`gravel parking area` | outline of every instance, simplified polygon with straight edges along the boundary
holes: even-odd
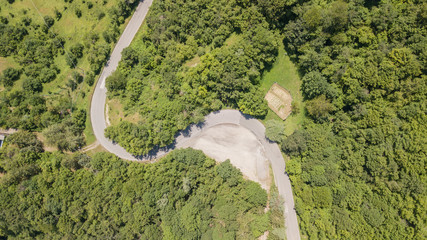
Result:
[[[202,150],[205,154],[219,162],[222,162],[228,159],[230,159],[231,164],[240,170],[246,178],[259,183],[264,189],[268,190],[270,181],[269,176],[269,162],[265,155],[264,148],[253,133],[247,129],[241,126],[233,124],[219,124],[206,129],[205,129],[195,137],[188,141],[183,147],[193,147],[191,148]]]

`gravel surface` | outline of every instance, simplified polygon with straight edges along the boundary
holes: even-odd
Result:
[[[238,125],[230,124],[221,124],[205,129],[197,136],[186,142],[186,143],[183,147],[189,147],[201,150],[207,155],[217,161],[222,162],[229,159],[232,165],[241,170],[242,174],[250,180],[257,182],[265,189],[269,190],[269,163],[265,155],[264,148],[253,133],[247,129]]]

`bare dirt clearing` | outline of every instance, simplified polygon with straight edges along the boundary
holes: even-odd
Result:
[[[244,176],[251,180],[259,183],[264,189],[268,190],[270,181],[269,176],[269,162],[264,153],[264,148],[255,135],[250,131],[242,126],[231,124],[219,124],[202,131],[199,135],[187,142],[184,147],[190,147],[201,150],[210,157],[220,162],[230,159],[231,164],[241,170]]]
[[[289,92],[285,89],[276,83],[274,83],[268,92],[265,97],[268,103],[268,106],[283,120],[284,120],[291,114],[292,110],[291,103],[292,105],[292,98]]]

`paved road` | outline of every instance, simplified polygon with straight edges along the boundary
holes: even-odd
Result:
[[[150,155],[142,156],[134,156],[130,154],[122,147],[112,142],[104,136],[104,131],[106,127],[105,114],[106,93],[105,80],[117,67],[120,60],[122,50],[128,46],[131,42],[143,21],[153,0],[145,0],[139,4],[135,12],[115,47],[108,63],[103,70],[98,81],[92,98],[91,107],[91,122],[95,136],[98,141],[105,149],[123,159],[132,160],[143,160],[148,161],[156,159],[166,154],[173,149],[184,147],[186,142],[192,138],[198,136],[203,130],[216,125],[228,123],[240,125],[252,131],[262,144],[265,150],[266,156],[271,162],[275,180],[279,193],[285,200],[284,207],[286,230],[288,240],[299,240],[300,236],[290,181],[288,177],[285,173],[285,163],[283,157],[277,144],[269,142],[265,137],[265,128],[262,123],[255,119],[242,114],[236,110],[224,110],[206,115],[204,123],[194,124],[178,134],[173,144],[165,148],[152,151]]]
[[[282,154],[277,144],[269,141],[265,137],[265,127],[260,121],[247,115],[244,115],[240,112],[236,110],[222,110],[220,111],[211,113],[205,117],[205,121],[201,124],[196,125],[192,125],[185,131],[177,136],[175,144],[167,149],[158,152],[156,157],[159,157],[176,148],[186,147],[187,146],[186,142],[200,134],[204,130],[216,125],[223,124],[236,124],[246,128],[254,133],[264,148],[267,159],[269,159],[272,167],[276,185],[280,194],[284,199],[284,211],[287,239],[290,240],[299,240],[300,236],[298,222],[294,205],[291,185],[289,177],[285,173],[285,162]],[[147,160],[147,158],[143,158],[143,160]]]
[[[104,131],[106,127],[105,116],[105,112],[106,94],[107,90],[105,86],[105,79],[116,69],[121,58],[121,53],[124,48],[128,47],[144,20],[149,8],[154,0],[145,0],[140,2],[127,26],[116,45],[107,64],[104,68],[97,83],[92,97],[90,115],[91,113],[91,121],[94,133],[97,140],[104,148],[122,158],[129,160],[137,160],[123,148],[117,144],[112,143],[109,139],[105,138]]]

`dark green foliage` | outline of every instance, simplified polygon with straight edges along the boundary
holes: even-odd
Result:
[[[83,56],[83,52],[84,48],[83,44],[79,43],[78,43],[74,45],[70,48],[70,52],[77,58],[81,58]]]
[[[426,79],[425,48],[427,38],[424,13],[425,4],[420,2],[384,1],[330,1],[324,4],[313,1],[295,4],[285,28],[285,43],[304,74],[302,88],[306,101],[307,114],[315,121],[308,121],[304,127],[285,139],[282,144],[282,149],[293,157],[287,164],[287,169],[293,185],[297,212],[299,216],[302,233],[310,239],[425,239],[426,217],[424,197],[426,193],[426,172],[425,163],[427,146],[425,140],[426,133]]]
[[[225,181],[231,186],[233,186],[237,185],[239,180],[241,176],[241,172],[237,169],[232,166],[229,160],[226,160],[226,161],[222,163],[217,167],[216,171],[221,178]]]
[[[71,113],[76,109],[76,104],[83,104],[87,99],[87,86],[82,85],[83,80],[89,85],[94,85],[95,75],[94,70],[97,74],[108,58],[110,46],[103,41],[99,41],[99,35],[96,31],[92,31],[84,37],[82,42],[76,42],[76,38],[62,31],[58,32],[55,21],[59,21],[68,10],[73,14],[76,8],[83,9],[81,1],[66,0],[64,6],[57,9],[52,6],[43,6],[52,8],[43,10],[41,18],[34,8],[23,8],[21,3],[17,2],[7,7],[1,4],[3,8],[0,14],[0,21],[8,20],[8,24],[0,22],[0,52],[1,62],[14,67],[0,69],[5,69],[0,75],[0,80],[2,87],[0,91],[0,128],[15,128],[41,132],[46,127],[56,125],[69,118]],[[64,135],[72,135],[70,144],[64,144],[63,148],[78,149],[85,138],[81,134],[83,126],[78,125],[78,134],[74,134],[74,130],[64,128]],[[96,18],[98,11],[106,11],[110,8],[118,8],[118,0],[113,3],[98,9],[94,4],[92,9],[84,11]],[[129,14],[135,6],[136,1],[125,1]],[[7,9],[21,8],[23,9],[16,14],[9,13]],[[70,68],[75,68],[76,72],[70,71],[66,68],[62,70],[64,60]],[[91,64],[92,71],[84,65],[88,60]],[[84,21],[89,23],[95,21],[92,17]],[[52,16],[44,16],[45,12],[52,12]],[[118,29],[119,25],[115,24],[114,31]],[[85,2],[89,9],[91,3]]]
[[[84,78],[85,82],[90,86],[92,86],[94,84],[95,80],[95,75],[92,71],[88,71],[90,72],[87,72]]]
[[[75,14],[79,19],[82,15],[82,11],[78,8],[76,8],[75,10]]]
[[[40,155],[43,151],[42,143],[37,139],[35,135],[29,132],[25,131],[19,131],[7,137],[4,149],[0,152],[0,169],[9,173],[1,178],[1,184],[16,184],[22,181],[31,177],[39,172],[39,167],[36,163],[40,157]]]
[[[216,166],[214,160],[208,158],[200,151],[186,149],[173,152],[158,162],[151,164],[145,164],[123,161],[107,153],[99,153],[92,157],[79,153],[68,155],[56,153],[40,153],[32,163],[28,163],[24,166],[33,165],[38,168],[31,178],[27,177],[17,181],[4,181],[14,174],[13,169],[6,168],[0,184],[0,210],[3,214],[0,220],[1,229],[0,236],[21,239],[29,235],[33,238],[70,238],[77,239],[89,237],[97,238],[130,239],[215,239],[240,235],[245,239],[255,239],[270,227],[269,215],[263,213],[267,200],[267,194],[258,184],[244,180],[240,174],[236,175],[236,185],[231,186],[216,172],[224,163]],[[0,162],[2,167],[5,162],[15,160],[15,156],[10,159],[4,155],[11,151],[12,145],[8,144],[7,148],[0,149]]]
[[[247,3],[231,1],[209,1],[195,0],[191,1],[154,2],[146,19],[146,30],[142,31],[140,38],[128,48],[123,51],[123,57],[118,69],[107,81],[110,97],[119,97],[126,110],[139,113],[143,120],[138,124],[122,122],[118,125],[107,128],[106,135],[123,146],[130,152],[137,154],[145,154],[156,145],[165,146],[171,143],[176,132],[185,128],[190,124],[203,120],[203,116],[210,112],[226,107],[238,108],[244,113],[259,117],[265,117],[268,108],[262,92],[258,90],[262,72],[272,64],[277,54],[279,37],[275,32],[269,30],[268,24],[255,3]]]
[[[306,107],[308,114],[316,120],[321,121],[327,120],[329,113],[333,110],[333,106],[330,101],[330,100],[326,99],[325,95],[321,95],[311,100],[306,102]]]
[[[47,83],[53,81],[56,77],[56,71],[54,69],[50,68],[43,68],[40,73],[39,78],[42,83]]]
[[[54,11],[55,17],[57,21],[61,19],[62,15],[62,14],[59,10],[55,8]]]
[[[332,98],[336,96],[336,94],[333,89],[322,74],[316,71],[312,72],[310,72],[304,75],[301,88],[306,99],[312,99],[318,96],[323,95],[328,96],[328,98]]]
[[[27,16],[26,16],[22,18],[22,22],[25,26],[29,27],[32,22],[32,18],[31,18]]]
[[[86,111],[83,109],[78,109],[80,110],[75,110],[72,114],[72,120],[75,127],[81,132],[85,129],[86,115]]]
[[[44,16],[44,18],[43,18],[45,23],[48,28],[50,28],[52,25],[53,27],[53,25],[55,21],[52,17],[48,16]]]
[[[121,71],[114,71],[106,80],[106,86],[109,92],[113,93],[113,94],[126,89],[126,80],[124,76],[119,72]]]
[[[6,57],[11,55],[15,53],[18,45],[28,33],[26,29],[22,27],[16,27],[0,23],[0,56],[2,57]]]
[[[111,43],[116,42],[117,38],[119,37],[120,31],[117,25],[114,24],[109,27],[109,29],[103,32],[103,36],[104,40],[108,43]]]
[[[8,22],[9,22],[7,18],[3,16],[0,16],[0,23],[4,24],[8,24]]]
[[[298,130],[296,130],[293,134],[285,138],[282,142],[282,150],[289,155],[293,156],[297,156],[306,151],[307,147],[307,146],[306,142],[308,137],[306,132]]]
[[[86,2],[88,9],[91,9],[93,7],[93,3],[90,1],[88,1]]]
[[[10,67],[3,70],[3,71],[0,77],[0,82],[2,82],[5,87],[13,86],[13,83],[20,78],[20,71],[16,69]]]
[[[30,78],[24,79],[22,87],[26,92],[31,93],[41,92],[43,89],[43,87],[41,81],[38,79]]]

